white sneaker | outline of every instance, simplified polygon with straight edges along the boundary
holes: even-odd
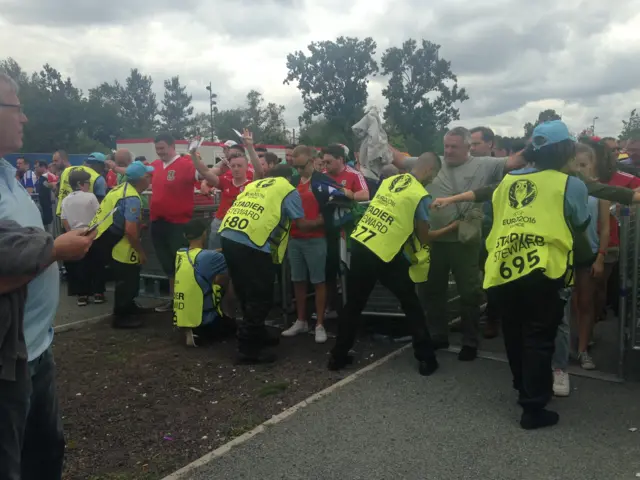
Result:
[[[327,335],[326,331],[324,327],[320,325],[317,325],[315,329],[315,342],[319,344],[325,343],[327,340]]]
[[[555,396],[560,397],[568,397],[570,394],[570,378],[568,373],[564,371],[556,368],[553,372],[553,391]]]
[[[331,320],[336,319],[338,318],[338,314],[336,311],[332,311],[328,310],[325,313],[325,319]],[[315,320],[317,320],[317,313],[314,312],[312,315],[312,319]]]
[[[580,352],[578,355],[578,359],[580,363],[582,369],[589,370],[595,370],[596,366],[592,358],[588,352]]]
[[[296,322],[288,329],[282,332],[281,336],[288,337],[292,337],[297,335],[301,333],[307,333],[309,330],[308,322],[300,320],[296,320]]]
[[[173,311],[173,300],[170,300],[156,307],[155,308],[155,312],[162,313],[169,312]]]

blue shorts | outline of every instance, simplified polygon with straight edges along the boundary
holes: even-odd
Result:
[[[291,271],[291,280],[294,282],[306,282],[308,277],[312,284],[317,284],[324,283],[326,278],[325,273],[327,253],[327,240],[322,236],[321,238],[298,239],[290,239],[288,246],[288,255]]]

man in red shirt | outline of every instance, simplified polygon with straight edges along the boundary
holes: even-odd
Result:
[[[327,175],[339,185],[341,185],[344,193],[347,198],[360,202],[369,200],[369,190],[364,176],[356,170],[346,165],[345,151],[342,145],[334,144],[324,148],[322,152]],[[338,318],[335,310],[338,300],[336,284],[339,272],[340,258],[339,247],[340,229],[328,228],[327,233],[327,254],[326,281],[329,292],[329,307],[333,307],[327,313],[326,319]]]
[[[313,163],[316,153],[314,149],[300,144],[293,150],[293,166],[299,174],[299,182],[297,186],[297,190],[301,198],[305,220],[316,224],[314,229],[300,230],[295,223],[292,227],[287,251],[291,270],[291,279],[293,283],[296,302],[297,320],[290,328],[281,333],[284,337],[289,337],[308,332],[309,328],[307,318],[306,299],[308,290],[307,277],[315,288],[315,301],[317,322],[315,328],[315,343],[324,343],[328,339],[324,325],[326,302],[326,266],[327,244],[325,236],[324,221],[319,204],[311,187],[312,176],[315,172]]]
[[[175,273],[175,259],[178,249],[188,246],[184,235],[184,226],[191,220],[194,207],[194,181],[200,178],[197,171],[208,172],[208,169],[195,154],[182,156],[176,153],[174,139],[170,134],[164,133],[157,136],[155,140],[156,152],[159,158],[151,163],[154,168],[152,180],[152,193],[150,205],[151,237],[156,255],[163,270],[169,279],[171,292],[173,295],[173,284]],[[157,312],[167,312],[173,310],[173,300],[156,308]]]

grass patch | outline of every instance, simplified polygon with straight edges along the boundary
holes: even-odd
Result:
[[[276,395],[285,391],[289,387],[289,383],[285,382],[281,382],[263,386],[258,392],[258,397],[264,397],[272,395]]]

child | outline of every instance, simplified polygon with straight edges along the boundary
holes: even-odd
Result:
[[[65,231],[86,229],[94,217],[99,207],[98,201],[95,195],[89,192],[90,180],[90,175],[82,170],[75,170],[69,176],[69,181],[72,191],[62,202],[61,211],[61,218]],[[68,290],[68,295],[77,297],[77,306],[84,306],[88,305],[88,297],[93,294],[95,303],[104,303],[104,292],[93,292],[90,269],[91,262],[86,257],[81,260],[72,262],[68,261],[64,263],[67,272]]]

